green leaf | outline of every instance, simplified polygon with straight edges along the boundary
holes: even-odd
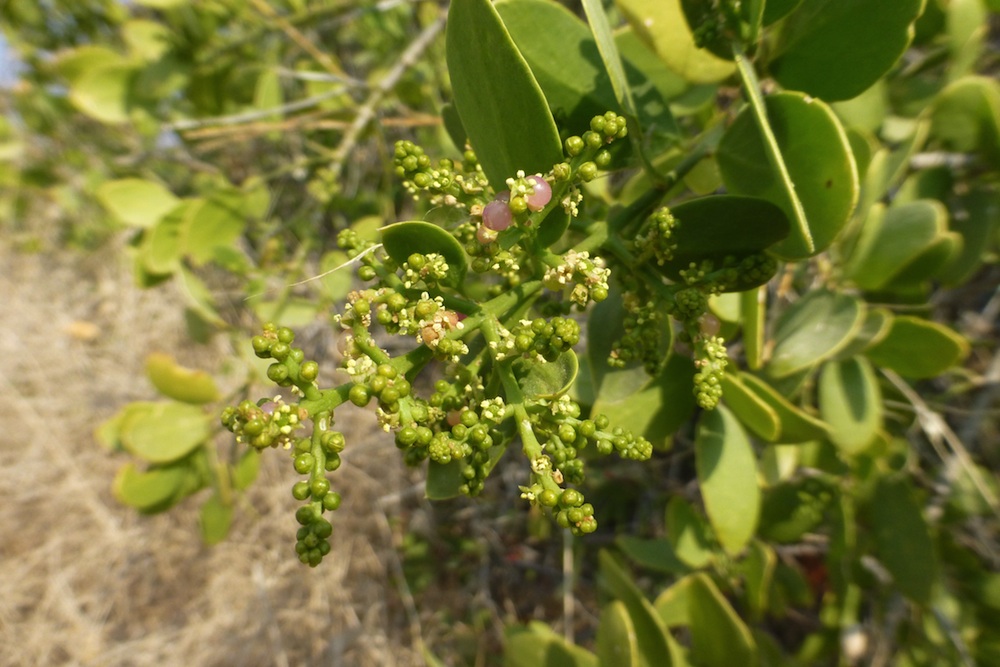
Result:
[[[898,590],[918,604],[929,604],[937,575],[937,564],[934,555],[934,547],[925,521],[921,513],[921,506],[914,497],[910,482],[900,474],[889,477],[881,477],[876,484],[870,507],[876,550],[879,559],[892,575]]]
[[[768,27],[790,13],[802,4],[803,0],[766,0],[763,16],[763,24]]]
[[[654,379],[645,381],[641,389],[632,393],[626,393],[616,401],[606,400],[606,395],[613,393],[614,381],[620,377],[613,371],[604,377],[604,382],[592,409],[593,414],[607,414],[613,424],[627,428],[637,435],[643,435],[656,446],[665,441],[690,417],[695,405],[693,387],[694,368],[691,359],[678,355],[672,355],[661,373]],[[648,378],[639,366],[638,371],[643,379]]]
[[[780,206],[790,221],[798,219],[792,198],[794,193],[799,199],[814,247],[811,252],[805,239],[794,227],[790,236],[771,250],[786,259],[803,259],[828,247],[850,218],[859,195],[859,184],[856,166],[847,136],[833,112],[825,103],[798,93],[785,92],[769,96],[764,101],[768,122],[787,170],[789,182],[771,164],[763,135],[751,107],[745,108],[727,130],[720,143],[716,157],[726,186],[732,193],[760,197]]]
[[[137,71],[135,65],[122,58],[119,62],[105,64],[89,70],[71,82],[69,90],[69,99],[78,110],[99,121],[110,124],[120,124],[129,120],[131,87]]]
[[[122,24],[121,29],[122,38],[128,46],[131,55],[147,63],[157,61],[170,47],[171,31],[166,25],[154,21],[142,19],[131,19]]]
[[[553,362],[542,362],[520,358],[515,359],[512,365],[514,374],[525,396],[530,399],[550,399],[557,398],[568,391],[576,379],[579,369],[579,365],[576,354],[571,349],[561,353]]]
[[[669,540],[661,538],[645,539],[629,535],[619,535],[614,542],[622,552],[637,565],[651,570],[673,574],[686,574],[690,568],[678,558]]]
[[[396,223],[382,228],[381,233],[382,242],[386,251],[393,260],[400,264],[406,262],[409,256],[414,253],[427,254],[436,253],[444,258],[449,268],[444,282],[453,287],[461,286],[467,271],[467,259],[461,244],[447,231],[435,225],[421,221],[409,221]]]
[[[530,69],[511,39],[502,21],[489,0],[455,0],[450,6],[446,43],[447,61],[456,107],[471,144],[493,188],[498,192],[506,189],[505,181],[521,170],[528,174],[546,172],[564,159],[558,132],[544,96]]]
[[[192,272],[182,267],[178,273],[180,289],[187,303],[187,310],[203,322],[221,329],[228,327],[226,323],[221,317],[216,310],[211,292],[205,284]],[[291,326],[288,322],[284,324]]]
[[[261,457],[258,451],[251,449],[247,449],[236,464],[231,467],[231,476],[233,488],[238,491],[245,491],[255,482],[259,474]]]
[[[954,198],[951,204],[952,213],[949,223],[950,228],[962,237],[961,251],[947,263],[936,276],[947,286],[957,286],[969,281],[982,265],[985,254],[991,246],[996,232],[1000,227],[1000,201],[994,192],[985,188],[973,186],[968,193]]]
[[[814,496],[805,492],[805,486],[816,481],[808,480],[803,483],[781,483],[768,490],[764,498],[761,515],[760,537],[771,542],[787,544],[800,542],[804,534],[814,529],[823,522],[824,516],[822,503],[817,502]]]
[[[889,368],[905,377],[919,379],[935,377],[961,362],[969,353],[969,344],[965,338],[944,325],[910,316],[896,316],[887,335],[878,343],[867,349],[865,353],[873,363]]]
[[[815,366],[834,355],[851,341],[864,322],[865,314],[863,302],[851,295],[819,289],[811,291],[797,301],[782,314],[777,323],[774,335],[775,345],[767,371],[771,378],[783,378]]]
[[[174,500],[184,485],[185,479],[189,472],[186,466],[171,466],[151,469],[145,472],[140,472],[133,463],[129,462],[120,468],[112,484],[112,491],[117,500],[123,504],[145,513],[154,513],[168,509],[174,504]]]
[[[687,201],[671,208],[671,213],[680,223],[673,236],[678,246],[673,258],[658,268],[674,282],[685,282],[679,272],[689,268],[691,263],[699,265],[706,260],[713,262],[715,268],[722,268],[727,257],[738,261],[766,250],[789,234],[788,219],[779,207],[763,199],[732,195],[714,195]],[[761,283],[742,277],[731,287],[731,291],[741,291],[755,287]]]
[[[950,0],[947,7],[947,30],[952,58],[949,71],[949,78],[953,80],[974,70],[977,61],[982,53],[984,40],[989,30],[989,15],[983,0]]]
[[[651,667],[671,667],[671,651],[668,644],[667,631],[652,605],[643,595],[627,573],[608,551],[602,550],[599,554],[601,580],[627,611],[627,615],[633,625],[638,652],[638,660],[633,664]],[[624,664],[622,663],[605,663],[602,658],[601,664]],[[598,655],[603,656],[600,650],[600,637]]]
[[[756,540],[751,543],[746,558],[737,564],[737,569],[743,574],[744,582],[745,598],[754,618],[761,618],[768,608],[768,604],[777,558],[775,551],[771,546]]]
[[[641,664],[638,643],[635,629],[624,604],[619,601],[613,601],[603,609],[597,633],[597,653],[599,665],[613,665],[617,667],[637,667]]]
[[[124,451],[124,446],[121,441],[121,435],[122,425],[128,420],[134,418],[132,413],[145,413],[151,410],[157,403],[144,401],[136,401],[127,404],[114,415],[97,426],[94,432],[95,439],[106,449],[112,452]]]
[[[674,496],[668,501],[665,517],[665,524],[667,537],[674,553],[678,559],[691,568],[700,569],[710,564],[714,558],[711,531],[706,521],[680,496]]]
[[[126,450],[151,463],[168,463],[184,457],[205,441],[210,435],[208,419],[205,413],[198,407],[176,402],[164,402],[151,405],[147,410],[130,413],[128,419],[124,419],[121,425],[121,441]]]
[[[180,268],[183,238],[187,225],[187,218],[198,205],[197,200],[184,200],[156,222],[154,226],[145,232],[142,243],[139,250],[143,268],[152,274],[172,274]]]
[[[913,35],[912,25],[921,13],[925,0],[897,0],[878,2],[867,0],[806,0],[785,23],[775,50],[776,56],[769,65],[770,72],[784,88],[802,91],[828,101],[843,100],[855,97],[882,77],[896,62],[908,47]]]
[[[765,347],[765,331],[767,308],[766,302],[767,294],[766,285],[755,289],[739,292],[740,318],[743,330],[743,341],[747,366],[752,370],[758,370],[762,367]]]
[[[430,500],[446,500],[460,495],[460,488],[466,481],[461,474],[464,462],[459,460],[454,460],[447,464],[440,464],[429,460],[425,488],[425,496]]]
[[[951,84],[938,95],[931,111],[931,134],[941,142],[946,149],[961,152],[980,152],[995,165],[1000,159],[1000,84],[995,79],[982,76],[969,76],[958,80]]]
[[[882,396],[877,380],[869,362],[860,356],[839,361],[830,361],[824,367],[819,379],[818,394],[819,406],[824,421],[831,426],[830,440],[848,455],[855,455],[869,447],[874,442],[876,435],[882,424]]]
[[[693,581],[698,574],[692,574],[683,577],[661,592],[654,602],[654,607],[660,619],[667,628],[690,627],[690,614],[689,597]]]
[[[528,626],[510,626],[505,630],[504,667],[598,667],[597,656],[582,648],[568,642],[562,637],[553,632],[547,624],[532,621]]]
[[[756,478],[757,463],[751,444],[736,418],[723,405],[713,410],[704,412],[699,421],[695,443],[696,468],[707,513],[718,540],[729,554],[734,555],[744,548],[756,530],[760,507],[760,492]]]
[[[352,265],[348,264],[350,259],[344,251],[334,250],[325,254],[320,261],[319,269],[321,278],[320,282],[324,294],[329,298],[335,301],[343,300],[353,287],[354,281],[352,270]]]
[[[692,661],[707,667],[724,667],[756,664],[757,649],[749,630],[726,599],[707,575],[697,574],[692,579],[688,593],[688,601],[692,642]]]
[[[202,539],[206,545],[211,546],[219,543],[226,538],[229,532],[233,516],[233,509],[231,505],[224,502],[218,494],[214,494],[201,506],[200,517],[200,524]]]
[[[784,443],[799,443],[825,438],[828,433],[828,426],[819,419],[803,410],[790,402],[763,380],[755,376],[741,373],[740,378],[747,389],[754,392],[760,400],[769,405],[776,415],[780,423],[780,436],[777,442]]]
[[[215,383],[211,376],[203,371],[189,369],[179,365],[171,356],[163,353],[152,353],[146,357],[146,372],[153,384],[160,393],[167,397],[187,403],[198,404],[210,403],[219,399],[219,393]]]
[[[185,253],[197,265],[201,265],[213,258],[217,248],[230,246],[243,234],[246,224],[240,205],[242,194],[238,192],[216,192],[206,198],[194,200],[186,218],[186,226],[183,244]]]
[[[936,257],[931,253],[947,232],[947,211],[941,203],[934,200],[922,200],[894,206],[888,209],[875,208],[865,221],[854,249],[845,267],[845,275],[864,290],[882,289],[897,281],[902,285],[929,279],[947,261],[948,256]]]
[[[758,436],[763,439],[770,442],[777,442],[780,438],[780,423],[777,413],[761,398],[757,394],[746,387],[735,373],[726,372],[722,379],[723,399],[724,403],[740,421]]]
[[[98,187],[95,194],[99,202],[114,216],[127,225],[148,228],[153,226],[165,215],[175,208],[180,200],[162,185],[157,182],[134,178],[105,181]]]
[[[663,0],[659,2],[648,2],[644,0],[618,0],[617,5],[639,37],[643,39],[670,69],[692,83],[713,83],[728,78],[736,70],[731,62],[717,57],[695,45],[694,38],[684,16],[680,0]]]
[[[549,0],[506,0],[495,5],[510,35],[544,93],[554,117],[565,127],[578,133],[588,128],[591,117],[619,108],[610,79],[602,63],[600,53],[588,26],[564,7]]]

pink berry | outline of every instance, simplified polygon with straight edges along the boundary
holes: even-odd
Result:
[[[489,229],[499,232],[504,230],[511,226],[513,219],[512,213],[507,203],[498,197],[485,206],[482,213],[483,225]]]
[[[552,191],[550,185],[540,176],[533,175],[526,178],[531,182],[533,187],[533,193],[525,197],[526,202],[529,209],[536,212],[541,210],[551,201],[552,195]]]

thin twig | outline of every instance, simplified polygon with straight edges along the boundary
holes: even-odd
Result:
[[[563,530],[562,560],[563,578],[562,586],[563,622],[563,637],[570,644],[574,644],[574,626],[575,604],[574,588],[575,582],[575,562],[573,556],[573,536],[569,530]]]
[[[328,72],[334,76],[348,78],[341,68],[335,63],[331,57],[318,48],[300,31],[285,18],[279,14],[268,4],[262,0],[251,0],[251,2],[259,12],[274,22],[289,38],[310,55]]]
[[[443,15],[426,27],[422,32],[406,49],[396,64],[372,89],[364,104],[359,108],[353,121],[346,131],[334,153],[333,163],[331,169],[335,179],[339,177],[348,155],[352,153],[361,134],[375,116],[377,107],[383,98],[397,83],[402,76],[417,60],[444,26],[445,20]]]
[[[228,116],[218,116],[201,119],[186,119],[164,125],[164,130],[185,131],[212,126],[237,125],[261,120],[275,115],[284,114],[313,107],[319,103],[344,94],[344,88],[337,88],[311,97],[270,108],[250,111]]]
[[[915,391],[899,376],[891,370],[883,368],[882,373],[906,398],[912,404],[921,427],[935,448],[942,442],[946,443],[962,467],[969,476],[977,490],[997,517],[1000,518],[1000,503],[990,487],[986,483],[964,444],[940,415],[931,409]]]

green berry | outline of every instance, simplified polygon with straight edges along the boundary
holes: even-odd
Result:
[[[294,461],[294,469],[300,474],[308,474],[312,469],[315,462],[315,457],[310,453],[304,453],[297,455]]]
[[[313,361],[307,361],[300,368],[300,378],[307,382],[311,382],[317,379],[319,368],[318,362]]]
[[[340,494],[336,492],[330,492],[324,496],[322,501],[324,509],[328,511],[335,511],[340,507],[342,499]]]
[[[294,340],[295,335],[291,328],[283,327],[277,330],[277,338],[279,342],[286,344],[291,344]]]
[[[554,507],[558,504],[559,498],[559,494],[555,491],[551,489],[546,489],[537,496],[539,504],[545,507]]]
[[[310,486],[308,482],[300,481],[294,484],[292,488],[292,494],[295,499],[299,501],[304,501],[310,496]]]
[[[330,482],[324,477],[319,477],[312,480],[310,484],[310,488],[312,495],[315,499],[322,499],[330,490]]]
[[[316,517],[315,513],[312,507],[308,505],[297,508],[295,517],[298,523],[305,526],[313,523]]]
[[[254,336],[251,341],[252,346],[256,356],[263,358],[270,358],[271,341],[263,336]]]
[[[355,405],[359,407],[365,407],[370,400],[371,396],[369,389],[365,386],[360,384],[356,384],[349,390],[349,400]]]
[[[583,494],[574,489],[565,489],[560,496],[559,501],[560,507],[569,508],[578,507],[583,504],[584,500]]]

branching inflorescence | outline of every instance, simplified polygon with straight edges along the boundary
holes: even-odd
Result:
[[[511,442],[519,441],[529,464],[521,497],[551,513],[557,523],[579,536],[597,530],[595,510],[577,487],[585,480],[585,460],[614,453],[624,459],[645,460],[653,454],[652,442],[599,414],[584,415],[585,409],[568,395],[578,369],[574,349],[582,337],[576,313],[610,297],[612,270],[619,274],[620,296],[627,311],[625,331],[612,352],[612,366],[639,360],[653,374],[662,355],[655,345],[672,316],[681,323],[696,353],[695,391],[700,404],[708,409],[717,403],[727,354],[720,338],[701,332],[709,294],[717,293],[730,267],[691,267],[681,284],[650,278],[649,269],[671,258],[677,245],[671,236],[679,224],[664,207],[648,213],[640,231],[608,266],[590,239],[556,254],[542,238],[549,228],[579,214],[582,186],[611,163],[610,144],[626,136],[625,119],[611,112],[594,118],[589,132],[565,140],[566,160],[545,173],[512,175],[502,192],[494,193],[470,150],[461,161],[432,160],[414,143],[401,140],[394,151],[396,172],[410,193],[435,205],[459,209],[466,218],[450,231],[424,223],[401,223],[406,244],[377,245],[351,229],[339,233],[338,244],[353,259],[363,287],[350,293],[341,312],[333,318],[345,332],[339,369],[347,379],[337,387],[320,388],[318,363],[305,360],[291,330],[268,324],[252,342],[256,355],[272,361],[267,378],[299,399],[294,403],[277,396],[226,408],[221,421],[240,441],[256,449],[281,448],[290,451],[295,471],[304,477],[292,486],[292,495],[300,502],[296,550],[301,561],[315,567],[331,549],[332,524],[323,516],[342,504],[326,475],[339,467],[346,437],[334,429],[334,412],[346,403],[361,407],[374,403],[379,425],[393,436],[408,465],[428,461],[440,492],[479,495],[490,472]],[[385,334],[411,338],[411,350],[395,357],[379,345]],[[432,391],[420,396],[413,387],[421,373],[437,375]],[[478,279],[463,280],[467,265]]]

